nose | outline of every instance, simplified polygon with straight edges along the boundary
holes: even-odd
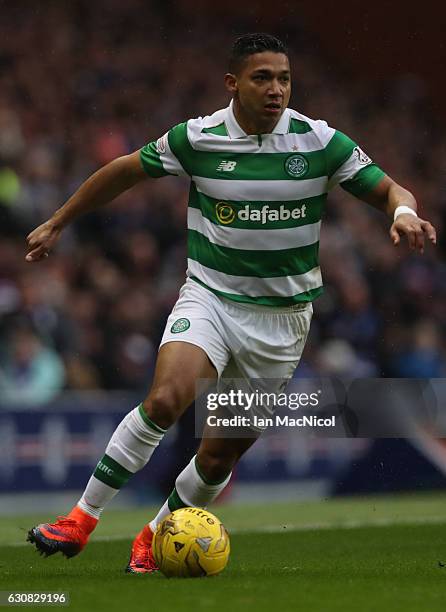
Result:
[[[279,80],[275,79],[271,82],[271,86],[268,95],[275,98],[281,96],[282,96],[283,92],[282,90],[282,86]]]

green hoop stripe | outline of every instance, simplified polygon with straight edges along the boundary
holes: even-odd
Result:
[[[186,507],[187,505],[180,497],[176,489],[177,488],[174,488],[168,499],[168,506],[170,511],[173,512],[178,509]]]
[[[247,250],[229,248],[212,243],[204,235],[197,231],[188,229],[188,257],[207,267],[232,276],[242,276],[262,278],[267,277],[271,278],[304,274],[318,267],[318,261],[319,241],[303,247],[271,251]]]
[[[103,483],[115,489],[119,489],[124,485],[125,485],[133,473],[126,469],[112,458],[105,454],[102,459],[98,463],[93,475]]]
[[[214,289],[203,282],[195,276],[190,276],[191,280],[199,284],[213,293],[219,295],[236,302],[268,306],[277,307],[284,307],[302,303],[310,302],[323,293],[323,286],[297,294],[293,296],[286,297],[270,296],[260,296],[252,297],[239,294],[234,294]]]
[[[218,169],[222,160],[222,153],[218,151],[206,150],[198,150],[192,147],[187,134],[187,123],[182,123],[172,128],[168,134],[168,141],[172,152],[180,162],[185,171],[191,176],[228,180],[259,180],[259,175],[264,180],[282,180],[298,182],[302,179],[320,178],[327,175],[327,160],[324,148],[299,154],[307,161],[307,171],[300,176],[291,177],[285,170],[285,161],[292,155],[291,151],[272,153],[224,153],[224,159],[236,162],[229,176],[224,172]],[[351,151],[356,144],[352,142]]]
[[[222,136],[227,137],[228,135],[227,129],[225,124],[223,121],[222,123],[216,126],[208,128],[204,128],[202,129],[202,133],[209,133],[218,136]]]
[[[289,133],[304,134],[312,131],[312,129],[310,125],[306,122],[302,120],[299,120],[295,118],[291,118],[290,120],[288,132]]]
[[[327,193],[321,195],[298,200],[282,201],[278,202],[270,201],[252,201],[248,202],[240,201],[232,201],[228,202],[237,212],[248,204],[251,210],[260,210],[267,204],[270,209],[279,211],[281,207],[289,211],[306,205],[306,216],[295,219],[290,215],[288,220],[268,221],[267,222],[247,220],[247,221],[240,220],[237,215],[230,226],[234,228],[249,229],[254,231],[257,229],[281,229],[298,227],[313,223],[320,221],[325,208],[327,197]],[[206,195],[198,191],[194,182],[191,182],[189,196],[189,206],[200,210],[202,215],[218,226],[221,224],[216,215],[216,207],[222,201]]]
[[[356,175],[351,179],[340,184],[342,188],[358,198],[373,189],[386,175],[379,167],[374,164],[365,167],[358,171]]]
[[[227,479],[231,472],[228,473],[224,478],[220,480],[214,481],[209,480],[203,473],[200,468],[197,462],[197,458],[195,455],[194,464],[197,472],[202,481],[207,485],[212,486],[220,485],[221,484]]]
[[[140,149],[140,158],[141,164],[146,173],[150,176],[154,178],[159,178],[165,176],[172,175],[165,170],[156,147],[156,142],[151,142],[146,145]]]
[[[162,433],[162,434],[166,433],[167,430],[164,429],[160,427],[150,419],[146,413],[143,408],[142,403],[138,406],[140,416],[144,420],[145,424],[158,433]]]
[[[328,176],[330,177],[348,160],[357,144],[340,131],[336,130],[330,141],[325,148],[325,152],[328,165]]]

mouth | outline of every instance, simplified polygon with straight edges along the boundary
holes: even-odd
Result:
[[[278,102],[268,102],[264,107],[265,111],[269,113],[279,113],[281,110],[281,104]]]

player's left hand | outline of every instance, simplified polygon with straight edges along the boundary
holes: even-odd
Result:
[[[426,236],[435,246],[436,242],[436,231],[430,222],[422,219],[411,214],[403,214],[399,215],[390,228],[390,236],[393,242],[394,246],[398,246],[400,242],[400,236],[406,235],[409,247],[412,251],[416,251],[422,254],[424,253],[425,241]]]

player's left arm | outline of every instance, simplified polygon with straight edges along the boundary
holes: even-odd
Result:
[[[393,220],[389,233],[394,245],[397,246],[400,242],[400,237],[405,235],[411,250],[417,251],[421,254],[424,254],[425,241],[426,237],[434,244],[436,244],[436,231],[432,224],[428,221],[420,218],[417,214],[417,203],[415,198],[411,192],[401,186],[386,174],[374,188],[361,195],[362,200],[384,212]]]
[[[410,249],[423,254],[426,236],[434,245],[436,241],[436,232],[431,223],[418,217],[416,199],[408,190],[402,187],[382,171],[354,141],[345,134],[328,126],[325,122],[318,121],[316,124],[321,141],[325,147],[328,179],[328,190],[338,185],[354,196],[387,213],[393,221],[390,230],[390,236],[395,246],[399,245],[401,235],[406,235]]]

